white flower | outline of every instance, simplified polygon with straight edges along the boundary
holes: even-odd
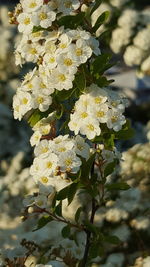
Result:
[[[64,54],[60,54],[57,56],[58,70],[61,72],[68,72],[74,74],[77,72],[77,67],[78,65],[76,61],[67,53],[62,53]]]
[[[34,26],[32,21],[31,19],[32,15],[27,13],[21,13],[17,18],[18,24],[19,22],[18,28],[19,32],[21,32],[25,34],[28,34],[32,32],[33,26]]]
[[[77,0],[65,0],[61,1],[63,0],[58,0],[58,12],[62,12],[64,14],[62,15],[67,15],[72,13],[73,11],[78,9],[80,5],[80,2]]]
[[[108,119],[108,104],[102,104],[97,107],[96,108],[94,111],[91,106],[91,114],[93,114],[93,118],[95,116],[97,120],[101,123],[106,123]]]
[[[24,12],[31,13],[38,10],[43,4],[43,0],[24,0],[21,2]]]
[[[108,113],[107,127],[110,129],[113,129],[115,131],[119,131],[122,127],[123,123],[124,125],[126,121],[124,116],[123,115],[116,111],[116,112],[112,110],[109,110]]]
[[[87,160],[89,158],[90,152],[90,147],[85,141],[83,137],[82,139],[82,137],[78,135],[77,137],[76,135],[75,142],[75,152],[78,156],[79,155]]]
[[[31,146],[33,146],[38,145],[42,136],[43,135],[39,132],[41,131],[35,131],[32,136],[31,135],[30,142]]]
[[[49,142],[46,140],[42,140],[35,148],[34,153],[37,158],[40,154],[42,156],[40,157],[44,157],[43,158],[48,156],[48,155],[50,151]]]
[[[80,133],[87,136],[88,139],[90,140],[96,137],[97,136],[99,136],[101,132],[101,130],[99,126],[99,122],[94,118],[88,118],[86,119],[85,119],[83,123],[81,123],[80,129]]]
[[[34,198],[35,202],[35,205],[41,208],[46,208],[47,204],[47,197],[43,195],[39,194],[38,196]]]
[[[43,58],[43,66],[47,66],[49,70],[54,69],[57,65],[56,57],[56,53],[46,53]]]
[[[52,100],[51,96],[49,96],[39,93],[41,92],[36,92],[36,95],[33,95],[33,107],[34,109],[38,108],[39,110],[43,112],[47,110],[48,110],[48,109],[52,102]]]
[[[86,62],[88,58],[90,58],[92,54],[92,50],[90,46],[88,45],[87,44],[84,40],[80,39],[78,40],[77,40],[76,44],[72,44],[69,46],[69,50],[68,52],[69,56],[73,58],[78,64],[81,64]]]
[[[71,89],[73,85],[72,84],[72,83],[74,79],[74,75],[71,73],[72,74],[65,72],[61,72],[57,69],[54,69],[52,72],[50,77],[49,80],[51,84],[56,89],[60,91],[64,89],[67,90]]]
[[[27,92],[26,93],[18,89],[17,94],[14,96],[13,101],[14,116],[16,120],[18,118],[20,121],[21,119],[28,111],[32,109],[33,105],[33,103],[31,95]]]
[[[99,48],[99,41],[93,37],[91,36],[87,41],[87,45],[89,45],[95,55],[97,56],[101,54],[101,52]]]
[[[47,157],[43,158],[39,157],[37,158],[41,160],[42,167],[41,165],[42,171],[42,175],[46,176],[49,175],[53,175],[55,172],[58,165],[58,156],[55,154],[50,152]]]
[[[43,28],[47,28],[51,26],[53,21],[56,19],[56,13],[53,11],[51,11],[48,5],[43,5],[39,11],[33,14],[32,18],[32,22],[33,22],[35,26],[39,26],[39,25]]]
[[[77,173],[82,163],[80,159],[80,158],[77,157],[74,151],[69,151],[62,153],[59,161],[60,170],[63,172],[67,172],[66,171],[73,173]]]

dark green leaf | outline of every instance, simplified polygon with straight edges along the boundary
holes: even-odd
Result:
[[[81,171],[81,180],[83,180],[83,182],[89,179],[89,177],[91,170],[92,170],[95,158],[95,152],[87,161],[85,160],[84,159],[82,164]]]
[[[32,32],[33,33],[35,33],[39,31],[46,30],[40,26],[34,26]]]
[[[53,220],[54,219],[50,216],[43,216],[43,217],[39,219],[38,223],[37,228],[33,230],[33,232],[38,230],[42,228],[47,224]]]
[[[105,186],[108,190],[112,191],[110,190],[126,190],[130,189],[130,187],[127,183],[123,182],[121,182],[119,183],[108,184]]]
[[[117,245],[121,243],[121,240],[116,236],[105,236],[104,238],[105,242],[111,243],[112,244],[116,244]]]
[[[131,123],[129,119],[128,121],[127,119],[126,124],[124,124],[122,129],[120,130],[121,131],[115,132],[115,137],[116,139],[125,140],[131,139],[134,135],[135,134],[134,130],[131,126]]]
[[[59,19],[58,24],[60,26],[65,26],[63,27],[71,29],[75,29],[80,25],[82,25],[85,15],[85,13],[83,12],[81,12],[75,16],[67,15],[69,16],[64,16]]]
[[[56,115],[57,119],[59,119],[63,116],[64,110],[64,106],[61,104],[60,104],[58,109],[57,110]]]
[[[112,173],[113,173],[113,172],[115,169],[117,162],[115,159],[113,162],[108,163],[106,167],[105,168],[104,173],[104,177],[106,177]]]
[[[56,206],[55,211],[55,212],[58,216],[62,217],[62,201],[60,201],[60,203]]]
[[[71,97],[75,90],[75,88],[69,90],[65,90],[65,89],[61,91],[57,91],[57,93],[56,97],[59,101],[63,101],[69,99]]]
[[[62,229],[62,234],[63,238],[68,238],[70,235],[70,227],[71,226],[67,225]]]
[[[68,189],[68,205],[70,205],[78,189],[78,183],[74,183],[70,185]]]
[[[79,207],[76,212],[75,217],[75,221],[78,223],[80,216],[81,212],[83,211],[83,207]]]
[[[103,0],[96,0],[95,3],[94,7],[92,9],[90,14],[92,15],[93,12],[101,5],[102,1]]]
[[[85,90],[86,86],[86,78],[83,72],[81,73],[77,73],[77,74],[74,81],[76,85],[77,88],[80,89],[81,92]]]
[[[111,58],[111,55],[109,54],[103,54],[98,56],[97,56],[95,60],[93,60],[95,61],[91,63],[90,68],[93,75],[98,80],[103,73],[112,66],[109,62]],[[105,77],[105,81],[106,83],[106,79]],[[104,81],[104,78],[103,79]]]
[[[70,185],[66,187],[61,190],[57,193],[57,200],[63,200],[67,198],[68,194],[68,189],[70,186]]]
[[[106,11],[102,13],[97,20],[93,28],[93,31],[96,32],[100,26],[106,22],[109,16],[109,11]]]

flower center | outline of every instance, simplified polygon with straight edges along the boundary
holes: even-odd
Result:
[[[90,131],[94,131],[95,128],[94,127],[92,124],[88,124],[87,126]]]
[[[35,8],[37,6],[36,2],[31,2],[29,6],[29,8]]]
[[[39,15],[40,20],[44,20],[47,19],[47,14],[43,12],[42,11]]]
[[[60,74],[58,77],[61,82],[62,80],[62,82],[66,80],[66,76],[64,74]]]
[[[38,52],[37,51],[35,48],[31,48],[29,52],[30,52],[30,54],[34,55]]]
[[[98,113],[97,111],[97,117],[104,117],[105,113],[103,111],[99,111]]]
[[[76,54],[77,56],[81,56],[83,53],[82,49],[78,48],[77,50],[76,48]]]
[[[102,98],[100,97],[95,97],[95,102],[96,104],[100,104],[102,102]]]
[[[66,159],[65,162],[66,166],[70,166],[72,164],[72,160],[70,159]]]
[[[83,112],[82,114],[81,112],[81,117],[84,118],[85,118],[89,115],[85,112]]]
[[[117,116],[112,116],[111,119],[112,123],[113,123],[117,122],[118,118]]]
[[[22,100],[22,104],[26,105],[28,103],[28,99],[27,98],[23,98]]]
[[[64,61],[64,64],[67,66],[71,66],[73,62],[72,61],[70,58],[66,58]]]
[[[48,184],[48,178],[47,177],[43,177],[42,176],[41,181],[46,184],[47,182]]]
[[[25,18],[24,20],[24,24],[27,25],[29,25],[31,21],[30,18]]]
[[[47,162],[46,167],[49,169],[53,168],[52,167],[52,162],[48,161],[50,162]]]
[[[38,103],[41,104],[44,102],[44,98],[42,97],[38,97],[37,100]]]

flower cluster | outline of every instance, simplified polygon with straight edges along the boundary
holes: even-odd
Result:
[[[14,114],[15,118],[20,120],[31,109],[38,109],[43,112],[47,110],[52,103],[52,99],[51,95],[54,93],[55,89],[60,91],[64,89],[68,90],[72,88],[74,79],[80,65],[86,62],[91,57],[92,53],[99,55],[100,53],[99,46],[99,42],[87,32],[81,29],[73,30],[64,30],[62,27],[57,30],[53,30],[49,32],[41,31],[24,35],[16,50],[16,63],[21,64],[27,61],[38,63],[39,67],[35,69],[26,75],[24,80],[18,90],[13,102]]]
[[[55,187],[58,182],[58,178],[60,178],[60,185],[61,183],[61,179],[65,180],[62,186],[66,186],[70,181],[67,177],[66,173],[77,173],[82,163],[80,157],[88,159],[90,154],[90,146],[85,142],[83,138],[78,135],[74,138],[71,138],[67,135],[62,136],[60,135],[52,140],[41,140],[35,148],[34,152],[35,154],[35,158],[31,167],[30,172],[37,184],[42,185],[48,188],[53,186]]]
[[[140,11],[136,11],[135,9],[125,9],[122,14],[119,18],[117,23],[118,23],[117,27],[112,33],[112,37],[110,45],[113,52],[117,53],[124,52],[124,59],[125,63],[129,66],[140,66],[142,72],[147,73],[149,72],[149,68],[150,62],[149,58],[150,46],[150,38],[149,40],[150,33],[149,22],[150,20],[149,9],[144,10]]]
[[[75,110],[70,119],[69,126],[70,130],[75,132],[75,134],[81,133],[82,135],[86,135],[88,139],[92,139],[95,137],[100,135],[101,131],[100,124],[106,124],[109,129],[113,129],[115,131],[119,131],[122,127],[122,125],[126,122],[125,118],[122,114],[124,111],[126,104],[127,104],[124,98],[120,96],[116,92],[106,89],[107,88],[102,89],[93,83],[87,90],[85,94],[81,95],[79,99],[75,105]]]

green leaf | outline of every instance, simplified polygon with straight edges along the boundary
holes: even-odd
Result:
[[[58,120],[63,116],[64,110],[64,106],[61,104],[60,104],[58,110],[57,108],[56,117]]]
[[[78,223],[80,216],[81,212],[83,211],[83,207],[79,207],[76,212],[75,217],[75,221]]]
[[[74,82],[76,85],[79,90],[80,88],[81,93],[82,92],[85,90],[86,86],[86,80],[85,73],[83,72],[81,73],[77,73],[76,77],[75,78]]]
[[[109,80],[107,80],[107,78],[103,76],[100,76],[99,78],[99,73],[95,80],[95,83],[100,87],[104,87],[108,86],[112,83],[115,81],[113,79]],[[107,64],[107,68],[110,68],[111,64],[108,66]],[[106,66],[105,69],[106,71]]]
[[[93,31],[96,32],[100,26],[106,22],[109,16],[110,11],[109,13],[109,11],[106,11],[102,13],[97,20],[93,28]]]
[[[105,166],[104,175],[105,178],[112,173],[113,173],[113,172],[115,169],[117,162],[115,159],[113,162],[108,163],[106,167]]]
[[[43,217],[39,219],[37,226],[37,228],[33,230],[33,232],[38,230],[42,228],[47,224],[53,220],[54,219],[50,216],[43,216]]]
[[[62,233],[61,231],[63,238],[68,238],[70,235],[70,227],[71,226],[67,225],[62,229]]]
[[[57,91],[57,93],[56,97],[59,101],[63,101],[69,99],[71,97],[75,90],[75,88],[69,90],[65,90],[65,89],[61,91]]]
[[[57,193],[57,200],[63,200],[67,198],[68,194],[68,189],[70,186],[70,185],[66,187],[61,190]]]
[[[55,211],[55,212],[58,216],[62,217],[62,201],[60,201],[60,203],[56,206]]]
[[[101,5],[102,1],[103,0],[96,0],[95,3],[95,4],[91,11],[90,15],[92,15],[93,12]]]
[[[98,56],[97,56],[95,60],[93,60],[95,61],[91,63],[90,68],[93,76],[96,77],[97,81],[100,77],[100,75],[101,75],[108,69],[112,66],[109,62],[110,62],[111,56],[110,54],[103,54]],[[106,83],[106,78],[105,81]]]
[[[95,159],[95,152],[87,161],[83,159],[82,161],[83,163],[82,162],[81,173],[81,180],[83,180],[83,182],[89,180],[89,175],[92,169]]]
[[[103,136],[103,141],[105,146],[105,150],[106,149],[110,150],[114,148],[114,144],[115,134],[109,133],[104,133]]]
[[[71,29],[75,29],[80,25],[82,25],[85,15],[85,13],[83,12],[81,12],[75,16],[68,15],[66,16],[61,17],[58,21],[58,25],[61,26],[65,26],[63,27]]]
[[[46,30],[40,26],[34,26],[32,32],[33,33],[40,32],[38,31]]]
[[[88,230],[89,231],[93,233],[93,234],[97,236],[98,235],[100,230],[93,224],[87,220],[86,221],[85,219],[84,224]]]
[[[117,132],[115,132],[115,138],[121,140],[126,140],[130,139],[134,136],[135,132],[133,128],[131,127],[131,123],[129,119],[127,119],[125,124],[123,126],[121,130]]]
[[[104,186],[108,189],[107,190],[111,191],[114,190],[126,190],[130,189],[130,187],[127,183],[123,182],[121,182],[119,183],[108,184]]]
[[[74,183],[70,185],[68,189],[68,205],[70,205],[73,200],[76,193],[78,189],[78,183]]]
[[[121,241],[117,236],[104,236],[104,240],[105,242],[113,244],[118,245],[122,242]]]

